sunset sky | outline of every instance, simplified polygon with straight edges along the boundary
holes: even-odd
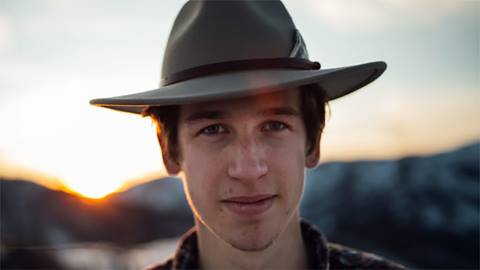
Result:
[[[163,51],[175,16],[185,1],[67,0],[1,0],[0,9],[0,177],[23,178],[51,186],[63,186],[88,196],[97,197],[119,189],[134,180],[147,179],[164,174],[154,130],[149,119],[90,106],[88,101],[93,98],[113,96],[154,89],[158,86]],[[312,60],[319,61],[324,69],[380,60],[387,61],[387,72],[372,85],[330,104],[332,115],[327,122],[322,144],[322,162],[337,160],[397,158],[407,155],[435,153],[480,140],[479,40],[480,1],[443,0],[307,1],[283,1],[306,42]]]

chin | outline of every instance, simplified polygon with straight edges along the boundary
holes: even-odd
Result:
[[[258,232],[253,233],[249,235],[247,231],[236,235],[235,239],[230,239],[230,241],[227,240],[226,242],[236,249],[247,252],[257,252],[265,250],[269,248],[274,242],[278,237],[279,233],[273,233],[272,231],[262,232],[256,231]]]
[[[264,244],[259,245],[258,243],[242,243],[238,244],[234,243],[230,243],[232,244],[230,245],[236,249],[246,252],[258,252],[263,251],[269,248],[273,243],[273,241],[271,241]]]

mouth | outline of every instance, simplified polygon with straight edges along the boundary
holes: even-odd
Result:
[[[245,217],[250,217],[259,215],[267,211],[273,204],[277,196],[277,195],[266,194],[264,195],[244,196],[234,197],[228,198],[221,201],[224,206],[229,210],[235,214]]]
[[[275,195],[255,195],[253,196],[243,196],[233,197],[222,200],[222,202],[242,203],[248,204],[249,203],[255,203],[277,196]]]

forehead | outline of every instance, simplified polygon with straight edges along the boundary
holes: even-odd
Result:
[[[265,94],[256,95],[239,98],[218,100],[181,105],[180,108],[180,121],[184,120],[191,115],[199,112],[212,110],[226,112],[224,113],[247,112],[245,111],[254,112],[273,108],[288,107],[298,111],[300,106],[299,101],[299,89],[289,89]]]

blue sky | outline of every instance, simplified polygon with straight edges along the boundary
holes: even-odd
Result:
[[[163,51],[174,19],[184,1],[92,1],[54,0],[44,1],[28,0],[24,1],[4,0],[0,2],[0,121],[2,128],[0,135],[0,175],[26,177],[44,175],[62,182],[79,191],[86,179],[101,179],[105,184],[104,190],[110,190],[126,181],[147,174],[160,174],[163,170],[150,120],[88,106],[89,99],[124,94],[157,88]],[[379,80],[364,89],[331,103],[332,114],[327,124],[322,143],[322,161],[337,160],[392,158],[413,154],[426,154],[449,149],[479,139],[480,125],[477,118],[480,114],[479,72],[480,68],[479,44],[480,2],[456,0],[425,0],[305,1],[284,1],[307,45],[311,59],[321,62],[324,69],[380,60],[388,62],[388,70]]]

